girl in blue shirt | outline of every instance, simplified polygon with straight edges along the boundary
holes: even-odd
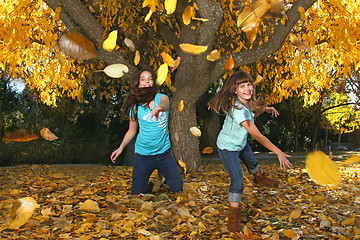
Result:
[[[168,122],[170,102],[167,96],[157,92],[156,85],[154,82],[152,71],[142,69],[122,107],[122,119],[129,117],[129,128],[123,139],[119,147],[111,154],[110,158],[113,163],[127,145],[135,136],[139,126],[139,132],[136,139],[131,190],[131,194],[135,194],[146,193],[149,179],[153,171],[156,169],[165,177],[166,185],[174,192],[182,191],[183,183],[178,167],[172,154],[168,128]]]
[[[279,182],[266,176],[263,170],[259,167],[251,149],[247,141],[248,132],[260,143],[265,147],[276,154],[280,163],[281,169],[291,168],[292,164],[288,161],[287,157],[290,157],[274,145],[270,140],[260,133],[254,122],[254,116],[259,115],[265,111],[276,117],[280,114],[272,107],[265,107],[265,104],[256,100],[253,81],[250,75],[242,71],[234,73],[229,77],[220,91],[211,99],[210,104],[211,108],[218,113],[225,113],[226,115],[222,128],[217,139],[217,145],[220,157],[230,177],[231,182],[228,195],[229,205],[228,229],[232,232],[237,232],[241,231],[241,212],[240,203],[243,193],[243,175],[240,163],[240,157],[249,171],[254,177],[255,183],[263,186],[272,187],[277,187]]]

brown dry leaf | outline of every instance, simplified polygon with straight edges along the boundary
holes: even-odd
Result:
[[[83,203],[80,205],[79,209],[84,211],[97,212],[100,210],[99,206],[97,202],[90,199],[87,200]]]
[[[26,223],[27,223],[33,214],[34,210],[39,206],[36,201],[36,200],[30,197],[25,197],[14,201],[7,222],[7,228],[10,229],[17,229]]]
[[[172,73],[176,68],[177,70],[177,68],[179,65],[181,61],[181,57],[177,57],[175,61],[174,62],[174,66],[171,70]]]
[[[47,128],[45,127],[40,130],[40,135],[45,139],[49,141],[53,141],[58,139],[58,137]]]
[[[301,50],[306,50],[310,51],[310,50],[299,38],[294,35],[294,34],[291,33],[289,34],[291,43],[295,46]]]
[[[37,139],[38,137],[37,135],[25,129],[19,129],[5,134],[3,138],[2,139],[3,141],[20,142],[26,142]]]
[[[234,66],[234,61],[232,57],[232,54],[230,54],[225,63],[225,69],[228,71],[232,71],[232,70]]]
[[[164,64],[162,64],[159,68],[157,72],[157,77],[156,84],[159,86],[161,86],[165,81],[167,77],[168,73],[168,66],[165,62]]]
[[[168,54],[165,52],[163,52],[160,54],[162,58],[164,63],[166,63],[169,67],[173,68],[175,64],[175,62],[173,58]]]
[[[124,41],[125,45],[130,49],[130,51],[134,52],[136,49],[134,42],[130,39],[129,38],[125,38]]]
[[[95,48],[93,43],[88,39],[82,35],[74,32],[66,31],[60,38],[58,42],[58,45],[61,51],[70,56],[80,60],[84,60],[96,58],[97,54],[97,52]]]
[[[183,22],[185,25],[189,25],[191,21],[191,19],[195,17],[195,9],[194,7],[189,5],[189,6],[186,7],[183,12],[182,16]]]
[[[199,137],[201,136],[201,132],[200,129],[194,126],[190,128],[190,131],[194,136]]]
[[[103,43],[103,49],[110,52],[114,50],[116,46],[117,35],[118,31],[116,30],[115,30],[111,32],[110,33],[107,38]]]
[[[140,54],[138,50],[136,50],[134,60],[134,64],[137,65],[139,64],[140,60]]]
[[[205,147],[202,152],[202,153],[207,154],[211,154],[213,152],[213,148],[211,147]]]
[[[214,50],[208,55],[207,56],[207,60],[208,60],[213,62],[218,60],[222,57],[221,56],[220,52],[216,49]]]
[[[183,43],[179,45],[182,50],[187,53],[194,54],[198,54],[202,53],[206,51],[208,47],[207,46],[203,46],[195,45],[187,43]]]
[[[181,112],[183,110],[184,106],[184,102],[185,101],[181,100],[178,107],[179,112]]]
[[[237,25],[238,27],[242,27],[255,23],[270,9],[271,5],[269,1],[265,0],[259,0],[249,5],[251,6],[245,6],[240,14],[237,19]]]

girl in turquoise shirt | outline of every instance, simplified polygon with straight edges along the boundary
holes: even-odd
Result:
[[[243,193],[243,175],[240,163],[240,157],[246,166],[250,174],[254,175],[255,182],[260,185],[270,187],[277,187],[279,182],[266,176],[263,170],[259,167],[251,149],[247,141],[248,132],[260,143],[265,147],[276,154],[280,163],[281,169],[291,168],[292,164],[288,161],[287,157],[290,157],[274,145],[270,140],[260,133],[254,122],[254,115],[259,115],[265,111],[276,117],[280,114],[272,107],[265,107],[265,104],[256,100],[253,81],[250,75],[242,70],[231,75],[227,80],[222,88],[213,98],[210,102],[211,108],[218,113],[225,113],[226,115],[222,128],[217,139],[217,145],[220,157],[230,177],[231,181],[228,194],[229,206],[228,229],[232,232],[237,232],[241,231],[241,212],[240,203]]]

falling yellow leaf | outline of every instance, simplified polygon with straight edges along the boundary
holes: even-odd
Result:
[[[99,206],[97,202],[90,199],[87,200],[83,203],[80,205],[79,209],[85,211],[98,212],[100,210]]]
[[[108,66],[102,70],[97,70],[103,72],[110,77],[115,78],[119,78],[123,76],[125,72],[126,73],[129,72],[129,68],[125,65],[120,63],[116,63]]]
[[[295,57],[295,65],[299,65],[302,61],[304,56],[304,52],[299,52]]]
[[[165,62],[164,64],[162,64],[159,68],[157,72],[157,77],[156,84],[159,86],[161,86],[165,81],[167,77],[168,73],[168,66]]]
[[[238,27],[242,27],[255,23],[270,9],[271,5],[269,1],[265,0],[258,0],[249,6],[245,6],[242,11],[239,15],[237,19],[237,25]]]
[[[97,52],[92,42],[88,39],[82,35],[74,32],[66,31],[60,38],[58,42],[58,45],[61,51],[70,56],[80,60],[83,60],[96,58],[97,54]]]
[[[167,10],[167,14],[171,14],[175,11],[177,3],[177,0],[165,0],[165,9]]]
[[[219,60],[221,57],[221,56],[220,52],[216,49],[214,50],[208,55],[207,56],[207,60],[212,61],[212,62],[215,61]]]
[[[149,11],[147,14],[145,18],[145,22],[147,22],[151,17],[153,12],[150,10]]]
[[[321,185],[330,185],[337,186],[342,182],[341,177],[338,171],[338,169],[334,162],[324,153],[321,151],[315,151],[307,155],[306,162],[306,169],[311,179],[312,179],[316,182]]]
[[[202,46],[185,43],[183,43],[179,45],[182,50],[187,53],[195,54],[199,54],[204,52],[206,51],[208,47],[206,46]]]
[[[284,9],[284,4],[283,0],[270,0],[270,11],[276,13],[282,13]]]
[[[182,16],[183,22],[185,25],[189,25],[191,21],[191,19],[195,17],[195,9],[194,7],[189,5],[189,6],[186,7],[183,12]]]
[[[173,58],[168,54],[165,52],[163,52],[160,54],[162,58],[164,63],[165,63],[170,67],[174,67],[175,62]]]
[[[202,153],[207,154],[211,154],[213,152],[213,148],[211,147],[205,147],[202,152]]]
[[[209,21],[209,19],[201,18],[199,18],[193,17],[194,20],[196,20],[200,21],[205,22]]]
[[[201,132],[200,129],[194,126],[190,128],[190,131],[194,136],[199,137],[201,136]]]
[[[225,68],[227,71],[231,71],[233,69],[234,65],[234,61],[231,54],[230,54],[225,63]]]
[[[180,112],[183,110],[184,106],[184,102],[182,99],[179,104],[178,109]]]
[[[259,20],[252,28],[247,31],[247,30],[245,31],[243,28],[242,30],[246,32],[246,38],[247,36],[248,41],[252,44],[255,40],[256,39],[259,25]]]
[[[139,64],[140,60],[140,54],[138,50],[136,50],[134,60],[134,64],[137,65]]]
[[[293,230],[289,229],[284,229],[284,233],[286,237],[290,238],[294,238],[298,236],[297,235]]]
[[[47,128],[46,129],[45,127],[40,130],[40,135],[45,139],[49,141],[57,140],[59,138]]]
[[[178,164],[184,169],[184,174],[186,174],[187,168],[186,169],[186,165],[182,160],[178,160]]]
[[[257,75],[255,81],[254,80],[254,85],[258,85],[263,79],[264,78],[260,75]]]
[[[171,71],[172,73],[176,68],[177,70],[177,68],[179,65],[181,61],[181,57],[177,57],[175,61],[174,62],[174,66]]]
[[[36,203],[36,200],[30,197],[25,197],[14,201],[7,221],[7,228],[10,229],[17,229],[26,223],[31,217],[35,209],[40,206]]]
[[[346,165],[350,165],[355,163],[360,162],[360,155],[352,155],[351,157],[346,160],[342,162],[339,162],[340,167],[341,166]]]
[[[19,129],[5,134],[2,140],[4,141],[17,142],[26,142],[37,139],[38,137],[37,135],[25,129]]]
[[[107,39],[103,42],[103,49],[110,52],[113,51],[116,46],[117,35],[118,31],[116,30],[113,31],[109,34]]]
[[[135,45],[131,39],[127,38],[125,38],[124,41],[125,45],[130,49],[130,51],[134,52],[136,49]]]
[[[299,38],[294,35],[294,34],[291,33],[289,34],[291,43],[295,46],[301,50],[306,50],[310,51],[310,50]]]

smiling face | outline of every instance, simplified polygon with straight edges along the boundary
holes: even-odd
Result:
[[[152,73],[148,71],[145,71],[140,74],[140,76],[138,86],[139,88],[152,87],[154,83]]]
[[[251,100],[253,94],[254,88],[253,84],[250,82],[244,82],[237,85],[235,94],[236,94],[239,100],[243,103],[245,103]]]

